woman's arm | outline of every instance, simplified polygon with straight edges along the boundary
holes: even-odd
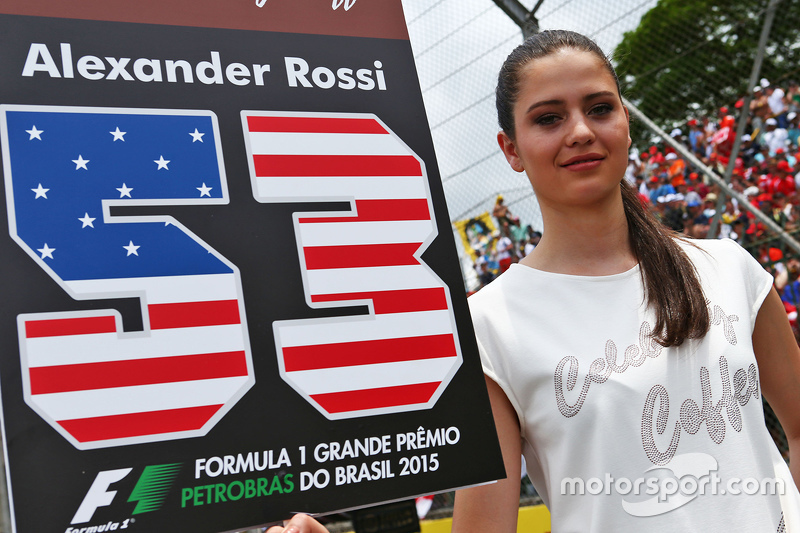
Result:
[[[790,462],[790,467],[795,484],[800,487],[800,408],[800,352],[787,318],[785,309],[776,291],[772,289],[759,310],[753,334],[753,345],[759,369],[762,392],[777,416],[785,432],[789,445],[790,457],[798,460]]]
[[[476,532],[509,533],[516,532],[520,490],[521,460],[521,447],[520,428],[516,413],[504,392],[493,380],[486,378],[486,382],[492,407],[494,419],[501,447],[507,478],[494,483],[456,491],[452,533]]]

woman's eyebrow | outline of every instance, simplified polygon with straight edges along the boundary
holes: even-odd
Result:
[[[539,107],[549,105],[563,105],[565,100],[559,99],[551,99],[549,100],[545,100],[533,103],[526,111],[526,114]],[[614,96],[617,94],[612,91],[600,91],[593,93],[589,94],[583,97],[583,101],[589,101],[597,98],[604,97]]]
[[[598,92],[592,93],[584,97],[584,101],[586,101],[601,97],[614,96],[617,94],[611,91],[600,91]]]
[[[555,99],[546,100],[533,103],[526,111],[526,114],[529,113],[536,108],[543,106],[550,105],[557,105],[565,103],[563,100]]]

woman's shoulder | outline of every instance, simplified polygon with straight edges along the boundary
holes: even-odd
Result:
[[[506,309],[525,292],[530,291],[536,282],[536,273],[526,267],[513,263],[508,270],[500,275],[493,281],[468,298],[469,308],[474,320],[489,316],[496,316],[499,309]]]
[[[772,277],[750,253],[740,245],[731,239],[709,239],[703,240],[685,239],[679,239],[678,243],[682,247],[700,275],[704,288],[712,285],[721,287],[725,290],[730,290],[736,287],[745,288],[752,295],[761,294],[772,285]]]
[[[698,262],[717,262],[721,261],[728,262],[733,261],[738,262],[746,260],[750,254],[746,250],[733,240],[727,238],[723,239],[696,239],[680,237],[674,237],[677,243],[689,257],[696,266]]]
[[[512,278],[514,269],[511,268],[500,275],[494,280],[473,294],[469,296],[468,301],[470,309],[473,313],[479,311],[487,306],[490,306],[505,299],[510,292],[508,284],[513,282]]]

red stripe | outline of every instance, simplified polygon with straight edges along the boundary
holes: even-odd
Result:
[[[29,321],[25,322],[25,330],[27,338],[31,338],[88,334],[109,333],[116,332],[116,322],[113,316],[98,317],[73,318]]]
[[[284,154],[272,155],[257,154],[253,156],[256,177],[321,177],[366,176],[422,176],[420,163],[415,157],[408,155],[288,155]]]
[[[458,356],[452,334],[436,335],[327,344],[283,348],[284,368],[288,372],[394,362],[453,357]]]
[[[220,301],[186,302],[148,305],[151,329],[164,329],[234,324],[240,323],[239,306],[238,300],[222,300]]]
[[[329,413],[337,413],[348,412],[405,405],[421,404],[427,402],[432,396],[441,382],[427,383],[370,389],[313,395],[311,397]]]
[[[279,117],[247,116],[248,128],[249,132],[287,132],[312,133],[372,134],[389,134],[375,119],[353,118],[330,118],[308,117]]]
[[[395,243],[391,244],[353,245],[303,247],[307,270],[342,268],[379,267],[384,266],[416,265],[420,263],[413,255],[420,247],[422,243]]]
[[[80,442],[90,442],[104,440],[126,438],[194,430],[200,429],[223,405],[204,406],[137,413],[58,421],[63,428]]]
[[[37,367],[30,369],[31,394],[43,394],[157,384],[243,376],[247,376],[247,366],[245,352],[241,351],[153,358],[147,359]]]
[[[430,220],[431,218],[427,199],[382,199],[378,200],[355,200],[357,216],[337,217],[299,218],[300,223],[360,222],[385,221]]]
[[[441,310],[447,309],[447,300],[444,288],[423,288],[421,289],[412,289],[353,293],[319,294],[311,295],[312,302],[339,302],[353,300],[372,300],[375,314],[381,314]]]

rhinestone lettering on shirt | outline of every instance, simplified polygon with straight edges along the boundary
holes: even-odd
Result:
[[[617,364],[617,345],[611,340],[607,340],[605,348],[605,358],[597,358],[590,364],[588,373],[585,377],[578,399],[574,405],[568,405],[565,396],[565,391],[572,391],[575,387],[577,380],[579,361],[575,356],[567,356],[561,359],[555,370],[554,379],[556,399],[559,411],[566,417],[575,416],[582,408],[592,382],[603,383],[608,379],[612,372],[623,373],[630,367],[637,367],[642,365],[647,357],[655,358],[662,352],[662,346],[655,342],[651,335],[652,331],[649,322],[643,322],[640,328],[638,345],[630,345],[625,349],[622,364]],[[566,380],[564,378],[564,369],[565,365],[569,365]]]
[[[660,451],[655,442],[654,429],[660,435],[664,435],[669,415],[669,394],[663,385],[657,384],[652,387],[646,399],[642,416],[641,431],[643,447],[647,457],[656,465],[666,465],[676,453],[682,429],[691,434],[696,434],[704,421],[709,436],[714,443],[719,444],[725,439],[726,425],[723,409],[731,426],[738,433],[742,428],[742,419],[739,407],[745,405],[751,397],[759,398],[759,386],[755,364],[750,364],[746,372],[744,368],[737,369],[731,381],[727,359],[720,355],[719,363],[722,386],[722,396],[715,405],[712,401],[712,392],[708,369],[704,365],[700,369],[700,376],[702,395],[702,408],[692,399],[686,399],[681,406],[678,419],[675,423],[670,442],[666,450]],[[654,428],[653,422],[656,400],[660,400]]]

